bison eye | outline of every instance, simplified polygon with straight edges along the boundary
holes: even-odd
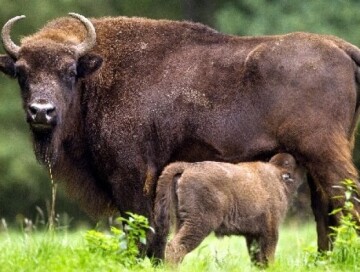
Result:
[[[17,66],[16,69],[16,75],[20,84],[21,85],[22,85],[26,82],[27,78],[27,73],[24,67],[22,66]]]
[[[26,72],[25,73],[25,68],[22,66],[17,66],[15,67],[16,73],[17,76],[21,76],[25,74]]]
[[[75,65],[71,65],[69,68],[64,71],[63,72],[63,78],[64,80],[69,86],[70,87],[75,83],[77,76],[76,66]]]
[[[77,75],[76,70],[70,70],[68,73],[68,77],[71,78],[76,78]]]
[[[67,76],[71,78],[73,78],[77,76],[77,71],[76,64],[74,63],[72,64],[68,67],[68,68],[66,72],[67,72]]]

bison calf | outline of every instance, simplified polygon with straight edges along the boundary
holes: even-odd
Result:
[[[197,247],[210,232],[215,231],[216,236],[231,235],[244,235],[246,239],[248,250],[252,261],[258,264],[266,264],[273,259],[278,238],[278,231],[279,225],[287,210],[291,198],[305,177],[304,169],[297,165],[295,160],[290,154],[280,153],[271,158],[270,163],[254,162],[234,164],[207,161],[194,163],[179,162],[173,163],[166,167],[159,178],[155,206],[155,227],[160,234],[167,235],[169,230],[169,221],[175,221],[176,231],[174,238],[167,244],[165,252],[165,261],[173,264],[181,261],[187,253]]]

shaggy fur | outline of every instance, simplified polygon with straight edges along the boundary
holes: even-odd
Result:
[[[75,18],[62,18],[52,21],[36,33],[21,40],[18,60],[6,55],[0,56],[0,71],[19,80],[25,113],[29,115],[29,104],[33,101],[51,101],[56,107],[57,120],[55,128],[45,134],[32,130],[36,155],[40,161],[50,161],[55,179],[64,181],[70,195],[79,201],[86,210],[95,217],[120,212],[130,211],[148,216],[151,221],[157,179],[165,165],[177,160],[193,162],[207,160],[233,162],[266,159],[280,151],[290,152],[309,172],[312,191],[312,205],[317,223],[319,249],[329,249],[329,226],[339,224],[339,219],[328,215],[330,210],[343,204],[343,200],[332,197],[343,193],[340,189],[332,187],[345,178],[357,179],[357,173],[352,161],[354,132],[358,114],[358,85],[357,80],[360,52],[358,48],[336,37],[304,33],[258,37],[239,37],[221,34],[201,24],[138,18],[117,17],[92,19],[97,35],[96,47],[79,59],[73,47],[86,37],[85,27]],[[164,237],[149,237],[149,254],[162,255]]]
[[[155,230],[166,236],[169,229],[169,221],[175,221],[176,228],[174,238],[166,245],[165,261],[172,263],[179,263],[185,255],[199,245],[205,237],[213,231],[218,236],[235,234],[236,235],[245,235],[249,252],[253,262],[264,265],[273,260],[278,237],[279,224],[284,217],[289,205],[290,200],[305,177],[304,169],[296,165],[296,160],[290,155],[283,152],[272,157],[269,163],[256,162],[233,164],[209,161],[193,163],[180,162],[171,164],[164,169],[158,181],[155,205]]]

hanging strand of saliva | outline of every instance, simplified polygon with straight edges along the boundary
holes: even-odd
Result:
[[[50,210],[49,219],[49,231],[51,232],[55,230],[55,204],[56,200],[57,184],[54,180],[52,173],[52,169],[50,159],[47,158],[46,161],[48,168],[50,178],[51,182],[51,193],[52,193]]]

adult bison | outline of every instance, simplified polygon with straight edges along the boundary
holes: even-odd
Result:
[[[34,140],[34,148],[38,160],[51,166],[55,178],[64,181],[70,195],[79,200],[87,211],[96,216],[127,210],[148,216],[152,222],[152,209],[157,178],[165,165],[175,160],[192,161],[210,160],[236,162],[267,158],[280,151],[291,153],[308,171],[311,190],[312,206],[317,224],[319,249],[327,249],[329,245],[329,226],[339,224],[338,218],[328,215],[330,210],[341,205],[343,200],[331,198],[343,192],[335,186],[344,178],[357,179],[357,173],[352,161],[352,152],[359,105],[358,83],[360,52],[358,48],[336,37],[304,33],[259,37],[239,37],[221,34],[201,24],[127,17],[88,19],[76,14],[71,14],[74,18],[60,18],[50,22],[38,32],[22,39],[21,45],[16,45],[10,38],[10,28],[21,16],[9,20],[3,27],[2,38],[7,55],[0,56],[0,70],[19,81],[23,105]],[[165,237],[150,237],[148,254],[162,257]]]

